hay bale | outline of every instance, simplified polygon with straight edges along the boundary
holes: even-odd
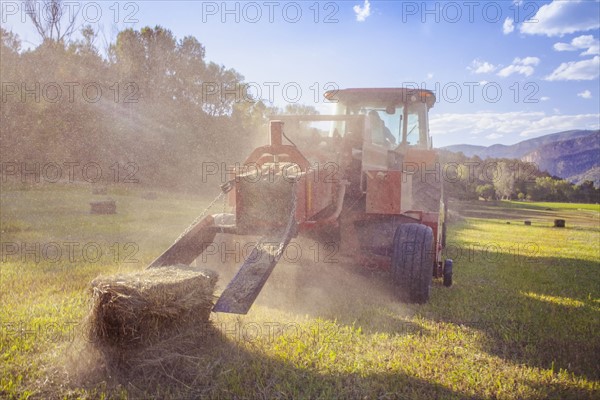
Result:
[[[90,212],[92,214],[116,214],[116,202],[113,200],[103,200],[101,201],[94,201],[89,203],[91,207]]]
[[[98,348],[126,348],[148,346],[170,337],[202,325],[208,321],[215,298],[213,294],[218,275],[211,271],[203,271],[193,270],[186,266],[175,266],[149,269],[134,273],[101,277],[96,278],[91,284],[93,299],[91,312],[88,320],[89,328],[88,337]]]
[[[67,372],[78,387],[102,381],[130,385],[137,391],[140,398],[155,398],[154,392],[163,393],[163,388],[172,388],[178,394],[196,387],[199,379],[210,380],[211,374],[212,348],[222,341],[220,333],[208,320],[215,298],[213,294],[217,280],[217,274],[211,271],[195,269],[184,264],[143,270],[139,272],[99,277],[91,282],[91,310],[85,321],[85,344],[73,350],[77,353],[77,360]]]

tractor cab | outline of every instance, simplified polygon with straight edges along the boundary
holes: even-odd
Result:
[[[410,149],[419,150],[432,150],[432,141],[429,135],[428,112],[435,102],[435,97],[432,91],[402,88],[360,89],[331,90],[325,93],[325,99],[334,105],[332,115],[281,115],[274,117],[284,123],[284,133],[311,163],[335,162],[345,167],[347,159],[335,157],[336,153],[352,151],[352,159],[360,158],[364,167],[363,170],[374,169],[383,170],[394,169],[399,160],[388,152],[404,156]]]
[[[340,164],[347,172],[350,183],[348,193],[359,197],[367,192],[367,197],[379,197],[380,192],[369,196],[368,182],[375,173],[391,172],[385,175],[389,179],[401,179],[405,184],[404,202],[394,201],[394,207],[372,207],[373,211],[388,213],[392,208],[398,212],[412,208],[412,196],[408,189],[408,180],[422,181],[422,172],[435,167],[436,156],[429,133],[428,112],[435,102],[435,96],[431,91],[402,88],[381,88],[377,89],[361,88],[325,92],[325,98],[334,104],[334,115],[339,119],[331,122],[330,137],[341,136],[343,140],[343,152],[347,155]],[[426,198],[427,211],[437,211],[439,198]],[[372,181],[371,189],[378,186]],[[399,187],[400,183],[386,186]]]
[[[400,88],[384,88],[382,89],[349,89],[326,92],[325,97],[336,105],[334,115],[361,115],[365,116],[366,125],[362,130],[364,134],[362,138],[365,143],[385,147],[391,150],[411,146],[423,149],[431,149],[432,145],[429,134],[428,117],[428,110],[434,105],[435,97],[431,91]],[[355,135],[358,128],[349,124],[345,121],[335,121],[331,129],[331,136],[336,132],[343,134]]]

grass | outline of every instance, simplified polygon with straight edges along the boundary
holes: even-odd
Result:
[[[574,210],[578,210],[580,211],[585,210],[596,211],[596,212],[600,211],[600,204],[592,204],[570,203],[534,202],[510,201],[506,201],[505,203],[510,205],[510,207],[515,207],[527,209],[550,209],[555,211]]]
[[[148,388],[137,387],[134,382],[103,378],[80,385],[68,384],[55,372],[82,333],[81,323],[89,308],[88,284],[96,275],[141,269],[168,246],[209,201],[205,198],[160,192],[157,200],[144,200],[138,190],[109,189],[109,196],[116,200],[118,214],[109,216],[90,215],[88,202],[94,199],[88,186],[53,186],[1,191],[2,260],[0,278],[0,398],[180,398],[203,396],[209,398],[340,398],[579,399],[600,397],[600,339],[597,334],[600,330],[600,213],[597,205],[514,202],[475,202],[451,204],[465,218],[449,226],[447,255],[455,260],[455,285],[448,289],[435,282],[430,303],[421,306],[397,303],[393,288],[382,275],[368,273],[339,259],[337,263],[325,263],[310,243],[299,241],[304,252],[301,261],[280,263],[248,316],[213,315],[214,333],[202,349],[190,349],[190,355],[198,360],[198,378],[193,386],[176,383]],[[554,217],[568,220],[565,229],[551,228]],[[221,287],[233,272],[231,263],[225,263]],[[66,243],[78,243],[71,261]],[[57,243],[62,252],[58,259],[48,243]],[[82,252],[100,247],[102,257]],[[521,223],[524,218],[533,221],[530,227]],[[75,353],[76,358],[87,358],[85,353]],[[210,265],[219,269],[213,258]]]

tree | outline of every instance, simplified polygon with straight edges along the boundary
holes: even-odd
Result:
[[[509,163],[502,161],[497,164],[498,165],[496,176],[494,177],[493,184],[497,195],[503,199],[510,199],[514,192],[515,178],[515,174]]]
[[[294,103],[290,103],[292,104],[287,104],[281,113],[291,115],[315,115],[319,114],[318,110],[313,106]]]
[[[494,196],[495,193],[494,186],[490,184],[484,184],[486,185],[481,185],[477,186],[476,191],[477,195],[487,200],[491,200]]]
[[[232,110],[235,103],[254,100],[248,95],[246,86],[241,84],[244,78],[238,72],[233,69],[228,69],[211,61],[208,65],[202,86],[203,102],[203,110],[212,116],[218,116],[231,115]]]
[[[594,188],[594,181],[587,180],[577,186],[575,194],[578,201],[588,203],[596,203],[600,202],[600,188]]]
[[[536,178],[535,186],[533,188],[531,194],[533,200],[538,201],[553,201],[555,193],[554,192],[554,188],[553,179],[547,175],[546,177],[542,177]]]
[[[573,201],[575,192],[573,184],[566,180],[561,179],[556,181],[555,179],[554,184],[556,196],[555,201],[559,201],[564,202],[569,201]]]
[[[0,26],[0,76],[3,84],[2,91],[6,90],[9,82],[17,82],[21,71],[20,65],[21,61],[20,56],[21,42],[17,34],[7,31]],[[1,102],[5,103],[5,98],[3,98]]]
[[[2,83],[2,102],[0,108],[0,152],[3,162],[13,161],[17,161],[20,155],[19,150],[16,146],[20,139],[23,117],[23,115],[28,113],[27,108],[27,104],[23,104],[20,100],[20,93],[19,82],[22,81],[22,61],[19,52],[21,47],[21,43],[17,35],[0,27],[0,80]]]
[[[65,3],[61,0],[26,0],[25,5],[26,13],[43,41],[63,42],[71,36],[74,32],[76,19],[79,11],[79,7],[73,7],[75,2],[69,2]]]
[[[83,38],[76,40],[70,44],[69,49],[73,52],[84,55],[91,54],[99,58],[98,51],[94,43],[99,33],[90,25],[85,25],[87,26],[82,27],[80,31]]]
[[[178,89],[177,94],[178,98],[191,103],[195,106],[201,107],[203,103],[202,83],[204,82],[206,75],[205,48],[195,37],[187,36],[178,42],[176,51],[177,63],[177,72],[174,77],[175,83]]]

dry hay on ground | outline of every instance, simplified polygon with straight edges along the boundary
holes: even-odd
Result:
[[[54,380],[40,385],[40,391],[56,392],[57,385],[75,390],[82,387],[93,388],[105,384],[107,390],[117,393],[124,387],[135,397],[172,397],[173,393],[190,393],[190,397],[202,396],[209,384],[215,356],[210,352],[223,341],[222,336],[208,321],[215,298],[213,294],[217,280],[217,273],[210,271],[201,271],[183,265],[142,270],[134,273],[98,277],[91,282],[91,309],[84,324],[84,340],[77,340],[64,350],[62,366],[49,368]]]
[[[129,274],[99,277],[92,281],[91,286],[93,299],[92,306],[88,321],[90,341],[101,350],[113,349],[118,351],[135,347],[149,346],[167,338],[195,329],[201,330],[208,321],[214,300],[214,290],[217,279],[216,273],[209,271],[197,271],[185,266],[155,268]]]
[[[110,276],[98,277],[91,283],[92,297],[92,307],[87,320],[88,351],[91,357],[98,357],[105,376],[120,382],[136,382],[138,390],[145,390],[155,385],[168,387],[181,385],[185,387],[196,384],[207,376],[211,361],[201,352],[210,342],[215,332],[208,320],[215,300],[214,291],[218,275],[211,271],[201,271],[182,265],[149,269],[134,273]],[[96,368],[91,368],[88,374],[94,376]]]

